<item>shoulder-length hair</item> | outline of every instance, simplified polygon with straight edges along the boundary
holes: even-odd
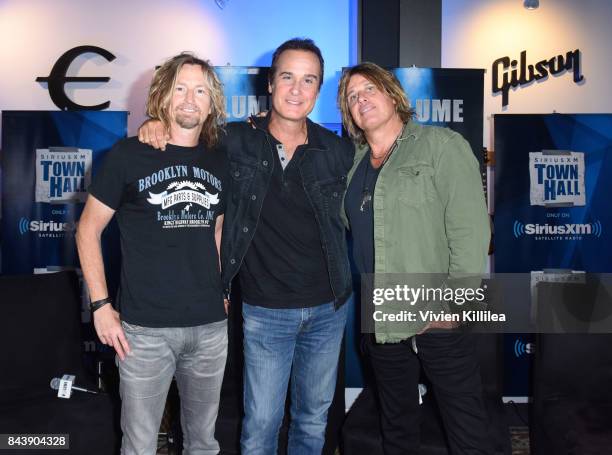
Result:
[[[170,126],[170,108],[177,77],[183,65],[187,64],[200,66],[207,81],[211,103],[211,112],[205,120],[201,133],[201,138],[207,147],[212,147],[218,143],[220,134],[226,122],[226,117],[225,99],[221,83],[209,62],[201,59],[190,53],[182,53],[171,58],[158,68],[151,83],[146,108],[146,113],[150,118],[159,119],[167,130]]]
[[[352,139],[359,144],[365,144],[366,140],[363,131],[357,126],[352,117],[349,106],[347,95],[347,90],[349,82],[352,76],[359,74],[368,80],[380,90],[385,93],[394,101],[396,111],[403,123],[407,123],[414,115],[414,111],[410,106],[406,95],[401,85],[393,73],[371,62],[364,62],[344,70],[340,80],[338,89],[337,102],[342,115],[343,125]]]

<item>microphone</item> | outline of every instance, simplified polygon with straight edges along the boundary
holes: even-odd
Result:
[[[61,379],[56,377],[51,379],[50,384],[51,389],[58,390],[58,398],[70,398],[73,390],[94,394],[98,394],[99,392],[80,387],[73,385],[75,379],[75,375],[69,375],[65,374]]]

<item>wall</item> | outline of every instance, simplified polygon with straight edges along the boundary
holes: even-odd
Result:
[[[404,67],[414,66],[421,67],[432,67],[437,68],[441,66],[441,8],[442,0],[400,0],[400,31],[399,54],[399,66]]]
[[[485,68],[484,117],[483,144],[491,151],[494,136],[492,115],[503,113],[612,113],[612,93],[610,89],[612,28],[612,3],[608,0],[540,0],[540,8],[531,11],[524,8],[522,0],[442,0],[442,67]],[[521,51],[526,50],[529,65],[576,49],[582,52],[580,66],[584,81],[574,84],[572,71],[549,77],[509,91],[509,105],[503,109],[501,95],[492,95],[492,64],[497,59],[505,56],[519,60]],[[522,390],[521,395],[529,394],[528,372],[530,368],[529,356],[513,356],[511,348],[516,341],[523,343],[527,338],[507,335],[505,339],[505,392],[514,395],[516,390]],[[489,167],[489,204],[493,212],[494,188],[494,171]],[[505,398],[518,402],[527,402],[527,396]]]
[[[194,51],[200,56],[211,60],[214,65],[247,65],[266,66],[270,64],[273,49],[285,40],[297,36],[306,36],[314,39],[323,52],[326,63],[325,81],[319,102],[312,115],[312,119],[319,122],[341,122],[335,103],[338,72],[354,60],[356,35],[356,0],[311,0],[306,4],[277,0],[256,1],[244,0],[225,0],[226,8],[220,9],[213,0],[106,0],[102,2],[91,0],[0,0],[0,110],[56,110],[43,83],[34,82],[37,76],[47,76],[56,60],[68,49],[87,44],[101,47],[113,53],[118,58],[109,64],[104,58],[89,53],[74,61],[68,74],[75,76],[110,76],[111,82],[104,84],[71,83],[67,87],[66,93],[79,104],[97,104],[110,99],[110,110],[129,110],[128,132],[131,136],[144,119],[144,103],[154,66],[171,56],[185,50]]]
[[[484,145],[491,148],[493,143],[491,114],[500,113],[579,113],[592,112],[597,113],[612,112],[612,91],[610,87],[610,75],[612,71],[612,60],[610,56],[610,44],[612,40],[612,3],[608,0],[540,0],[540,8],[530,11],[522,6],[522,0],[443,0],[442,13],[442,66],[460,68],[485,68],[485,106]],[[518,59],[522,50],[527,50],[527,63],[532,64],[577,49],[582,51],[581,66],[584,82],[577,84],[573,82],[571,71],[510,91],[507,109],[502,109],[501,96],[493,96],[491,90],[491,64],[499,57],[508,56],[512,59]]]

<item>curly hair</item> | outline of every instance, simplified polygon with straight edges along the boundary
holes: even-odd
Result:
[[[207,147],[211,147],[217,144],[227,118],[222,84],[208,61],[203,60],[190,53],[185,52],[168,59],[156,72],[150,86],[146,108],[146,113],[150,118],[159,119],[167,130],[170,126],[170,105],[177,77],[183,65],[197,65],[201,67],[209,87],[211,103],[211,112],[205,120],[201,133],[201,138]]]

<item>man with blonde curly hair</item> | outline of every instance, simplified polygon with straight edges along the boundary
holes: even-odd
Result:
[[[160,119],[167,127],[172,137],[165,153],[161,153],[133,138],[122,140],[110,151],[100,169],[96,173],[77,233],[80,261],[89,290],[95,328],[101,342],[114,348],[119,358],[120,390],[122,400],[121,423],[123,432],[122,455],[155,454],[159,427],[170,383],[175,375],[180,395],[185,454],[217,454],[220,449],[214,434],[227,351],[227,328],[219,263],[219,252],[227,186],[227,167],[225,155],[216,148],[225,114],[221,85],[209,63],[190,54],[181,54],[170,59],[158,69],[152,81],[147,103],[147,113]],[[114,309],[107,289],[100,239],[103,230],[116,213],[121,236],[122,266],[120,288]]]

